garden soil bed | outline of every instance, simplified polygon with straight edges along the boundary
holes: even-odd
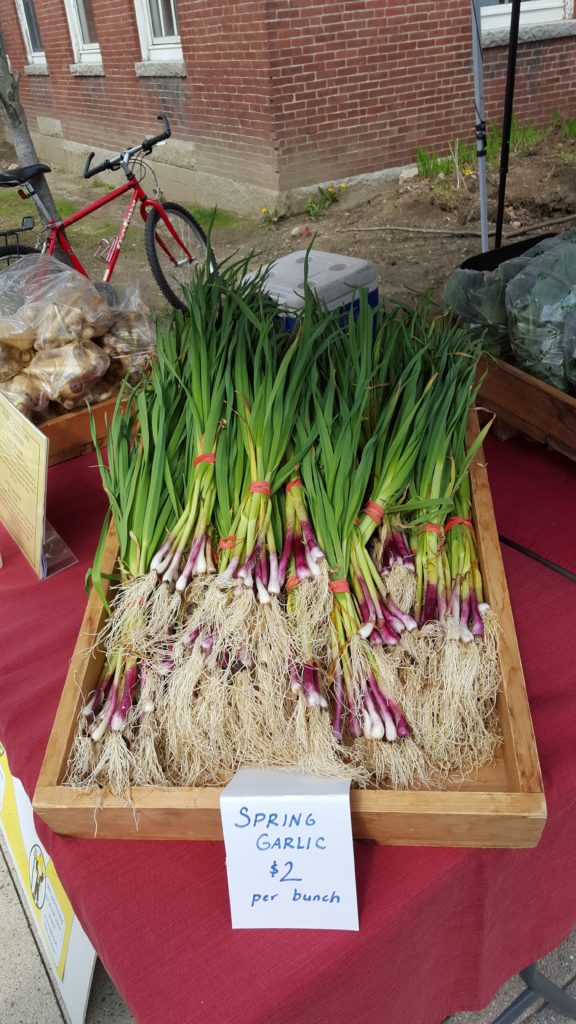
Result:
[[[447,276],[466,258],[480,251],[478,185],[475,172],[433,179],[382,180],[351,185],[344,190],[334,183],[339,199],[319,221],[313,221],[303,212],[291,214],[271,229],[259,221],[240,217],[230,226],[213,231],[214,252],[220,260],[235,253],[243,256],[255,251],[260,263],[306,246],[314,235],[317,249],[370,259],[376,265],[382,298],[408,300],[428,289],[438,299]],[[503,243],[533,224],[535,235],[543,232],[536,225],[545,220],[574,216],[547,230],[560,231],[576,224],[576,140],[562,141],[559,130],[551,130],[529,150],[511,153]],[[102,233],[109,233],[117,213],[112,205],[87,220],[83,230],[74,241],[94,276],[102,276],[103,266],[90,258]],[[135,217],[114,279],[124,280],[137,275],[151,281],[139,227]],[[49,178],[55,199],[79,204],[95,199],[94,183],[84,182],[79,176],[55,168]],[[498,181],[498,168],[488,170],[489,215],[494,221]],[[12,226],[16,218],[13,202],[0,210],[0,227]],[[31,211],[28,203],[15,204],[19,214]],[[202,204],[202,195],[190,195],[190,203]],[[0,155],[7,164],[7,152],[3,149]],[[420,228],[418,234],[401,228]],[[153,299],[161,300],[157,290]]]

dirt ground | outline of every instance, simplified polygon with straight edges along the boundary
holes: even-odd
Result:
[[[448,276],[465,258],[480,251],[478,184],[475,172],[468,167],[459,172],[431,179],[419,177],[350,185],[344,190],[334,181],[338,199],[319,220],[313,220],[304,212],[288,216],[273,227],[259,220],[228,218],[229,224],[213,229],[213,246],[217,259],[254,252],[259,263],[305,247],[314,235],[316,249],[370,259],[376,265],[381,297],[408,301],[428,289],[438,299]],[[547,229],[557,232],[576,224],[576,139],[562,140],[559,129],[552,129],[530,148],[511,153],[503,241],[516,239],[523,230],[526,236],[541,234],[546,229],[537,226],[543,221],[570,218]],[[93,276],[102,276],[103,268],[92,256],[100,238],[113,235],[118,226],[120,209],[111,205],[84,221],[71,238]],[[100,183],[85,182],[78,176],[56,168],[48,178],[57,204],[67,213],[103,193]],[[151,282],[139,226],[135,222],[127,237],[117,270],[120,281],[137,276]],[[2,190],[0,197],[0,229],[15,225],[24,213],[35,212],[19,200],[14,190]],[[493,165],[488,172],[489,212],[492,222],[495,218],[499,167]],[[0,162],[8,166],[11,155],[6,146],[0,149]],[[202,196],[190,196],[190,202],[202,204]]]

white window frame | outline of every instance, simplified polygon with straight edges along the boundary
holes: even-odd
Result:
[[[99,43],[85,43],[83,39],[80,19],[77,6],[78,0],[64,0],[64,4],[67,18],[74,56],[76,64],[102,64],[102,58]]]
[[[573,0],[525,0],[521,3],[520,22],[520,28],[530,25],[547,24],[560,21],[573,16]],[[486,31],[504,28],[510,26],[511,8],[511,2],[503,4],[495,4],[488,6],[483,6],[481,11],[482,29]]]
[[[31,39],[25,14],[22,0],[15,0],[15,4],[18,17],[20,24],[28,59],[31,65],[39,65],[46,68],[47,62],[44,50],[38,51],[33,51]]]
[[[160,40],[154,37],[148,0],[134,0],[136,17],[143,61],[162,62],[178,62],[183,60],[183,52],[179,35],[169,36],[164,37]]]

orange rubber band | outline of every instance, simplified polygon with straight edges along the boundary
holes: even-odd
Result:
[[[236,536],[230,535],[219,539],[218,550],[230,549],[236,546],[237,540]]]
[[[286,583],[286,589],[288,593],[302,582],[296,575],[289,577]]]
[[[349,585],[345,579],[337,579],[339,580],[330,581],[328,585],[328,589],[335,594],[340,594],[349,593],[350,591]]]
[[[209,463],[214,464],[216,461],[216,454],[212,452],[209,452],[198,455],[193,461],[194,467],[201,463]]]
[[[295,487],[300,488],[303,486],[301,478],[296,478],[287,484],[285,488],[285,492],[288,493],[291,489]]]
[[[254,481],[250,484],[249,491],[251,494],[258,493],[270,496],[271,487],[269,481]]]
[[[444,526],[444,532],[446,533],[456,525],[463,525],[473,530],[473,524],[470,520],[463,518],[459,516],[454,516],[447,520]]]
[[[365,514],[370,517],[377,526],[381,525],[385,514],[384,509],[377,503],[369,501],[362,511]]]
[[[435,524],[430,523],[423,526],[422,529],[423,532],[431,532],[436,534],[441,537],[443,534],[442,528]]]

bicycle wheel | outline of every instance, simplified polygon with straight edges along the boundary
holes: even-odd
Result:
[[[8,245],[0,246],[0,272],[2,271],[25,255],[36,254],[40,254],[41,250],[35,247],[24,245],[16,245],[12,244]]]
[[[155,279],[162,293],[175,308],[185,310],[187,306],[183,300],[182,288],[191,281],[198,266],[205,264],[208,252],[206,235],[194,218],[186,209],[173,202],[164,202],[163,208],[178,238],[174,238],[156,209],[152,208],[147,218],[145,228],[145,244],[148,260]],[[211,256],[211,269],[216,269],[216,263]]]

